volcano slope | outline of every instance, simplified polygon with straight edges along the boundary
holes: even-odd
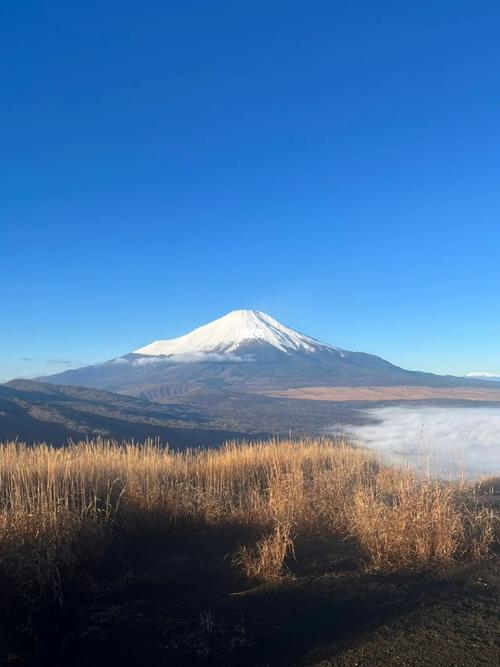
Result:
[[[374,355],[345,350],[301,334],[261,312],[241,310],[232,312],[179,338],[156,341],[133,352],[104,363],[71,370],[39,379],[45,382],[85,386],[158,401],[207,391],[222,390],[230,392],[255,393],[311,387],[341,387],[404,386],[449,388],[458,386],[494,388],[488,383],[449,376],[441,376],[402,369]]]

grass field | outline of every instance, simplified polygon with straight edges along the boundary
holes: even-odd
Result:
[[[75,592],[100,576],[101,569],[111,560],[116,571],[139,545],[159,544],[173,536],[212,535],[214,540],[223,538],[226,564],[252,585],[288,578],[295,567],[307,569],[309,554],[300,544],[349,544],[359,572],[388,573],[447,568],[458,562],[471,563],[492,557],[498,542],[498,515],[491,501],[494,484],[459,481],[453,482],[422,478],[413,472],[384,466],[375,455],[341,440],[312,439],[296,441],[287,440],[227,445],[221,449],[174,452],[151,443],[118,445],[104,441],[84,442],[58,450],[45,445],[30,448],[18,443],[5,443],[0,450],[0,582],[4,598],[5,644],[10,646],[8,638],[27,631],[18,622],[34,617],[48,605],[64,607]],[[36,634],[35,620],[29,630]]]

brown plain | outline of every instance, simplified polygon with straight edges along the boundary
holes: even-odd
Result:
[[[345,402],[352,401],[356,402],[363,401],[384,401],[405,400],[446,399],[480,401],[500,401],[500,389],[456,387],[445,388],[401,386],[337,387],[313,386],[274,391],[264,392],[267,396],[306,400]]]

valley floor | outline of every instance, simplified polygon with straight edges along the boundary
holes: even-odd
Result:
[[[345,402],[424,401],[432,401],[447,400],[479,402],[498,402],[500,398],[500,389],[494,385],[490,388],[478,387],[434,387],[397,385],[399,386],[341,386],[337,387],[325,386],[311,386],[264,392],[267,396],[304,400]]]

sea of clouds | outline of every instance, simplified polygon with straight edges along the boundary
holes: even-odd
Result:
[[[375,421],[373,423],[346,427],[334,426],[330,431],[334,433],[343,432],[367,446],[378,450],[388,459],[394,462],[412,465],[436,475],[443,475],[455,477],[463,470],[467,476],[484,475],[500,475],[500,407],[467,407],[463,408],[429,407],[396,407],[374,408],[365,412]]]

